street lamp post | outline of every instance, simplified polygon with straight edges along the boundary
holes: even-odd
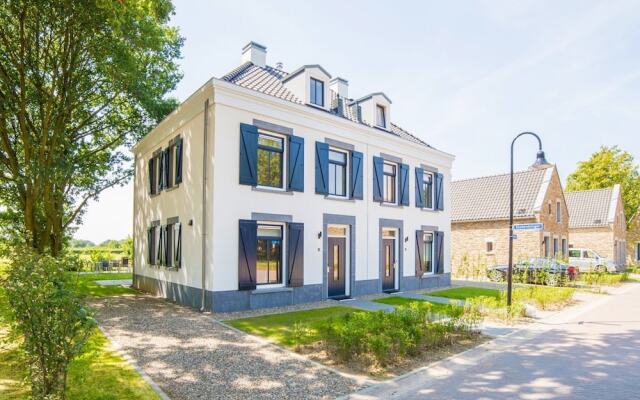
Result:
[[[530,132],[522,132],[514,138],[511,144],[511,157],[510,180],[510,206],[509,229],[509,249],[508,266],[507,281],[508,285],[507,290],[507,304],[509,308],[512,303],[512,285],[513,263],[513,225],[514,203],[514,145],[517,139],[525,135],[530,135],[535,137],[538,142],[538,151],[534,165],[541,165],[548,164],[543,150],[542,149],[542,143],[540,138],[537,134]]]

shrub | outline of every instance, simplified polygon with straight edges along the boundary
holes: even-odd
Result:
[[[9,301],[13,333],[23,337],[22,345],[28,365],[33,399],[64,399],[68,363],[79,353],[87,339],[95,323],[75,291],[75,282],[64,272],[70,264],[77,263],[77,259],[66,257],[56,258],[34,254],[31,250],[23,248],[14,252],[6,280],[4,283]]]
[[[468,317],[460,307],[458,312],[452,307],[453,314],[447,322],[431,322],[432,313],[430,303],[424,302],[399,307],[391,313],[382,311],[365,313],[353,313],[337,319],[332,319],[324,326],[323,331],[324,342],[328,352],[332,353],[342,361],[349,361],[360,357],[371,358],[381,366],[385,366],[408,356],[415,355],[423,348],[436,348],[451,342],[451,336],[452,332],[469,333],[477,324],[478,319],[474,316]]]
[[[572,299],[575,289],[571,288],[540,286],[531,285],[529,286],[516,288],[513,292],[513,298],[514,302],[519,302],[531,304],[543,310],[561,307],[569,303]]]
[[[605,272],[591,272],[587,273],[583,273],[579,275],[579,281],[587,285],[597,287],[602,286],[606,286],[619,285],[620,283],[630,281],[629,272],[625,272],[618,274],[613,274]]]

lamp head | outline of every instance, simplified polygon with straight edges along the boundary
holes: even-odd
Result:
[[[547,165],[549,164],[547,160],[546,159],[545,154],[543,150],[539,150],[537,153],[536,160],[534,163],[534,166],[538,166]]]

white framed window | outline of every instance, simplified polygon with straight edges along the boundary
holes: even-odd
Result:
[[[286,162],[286,136],[274,133],[260,130],[258,137],[257,162],[257,186],[262,187],[276,189],[285,189],[285,172],[287,167]]]
[[[376,125],[379,127],[386,128],[386,109],[384,106],[377,104],[376,107]]]
[[[433,188],[434,184],[434,173],[426,171],[424,172],[422,189],[424,202],[424,208],[434,210],[434,192]]]
[[[385,161],[383,165],[383,202],[390,204],[397,204],[397,183],[398,165],[394,163],[387,162]]]
[[[314,78],[310,78],[310,103],[324,108],[324,82],[320,80]]]
[[[423,251],[422,255],[423,259],[422,266],[424,274],[434,274],[433,255],[434,236],[433,232],[423,232]]]
[[[333,148],[329,148],[329,181],[328,194],[331,196],[346,198],[348,197],[349,167],[349,153],[346,151]]]
[[[256,287],[261,288],[278,287],[284,285],[285,267],[285,225],[280,223],[270,222],[258,222],[257,231],[256,258]]]

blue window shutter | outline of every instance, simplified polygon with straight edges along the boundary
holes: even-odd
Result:
[[[257,245],[257,222],[252,220],[239,220],[239,241],[238,245],[239,249],[238,264],[238,284],[239,290],[252,290],[256,288],[256,279]]]
[[[383,158],[374,156],[373,159],[373,175],[372,173],[373,181],[373,201],[383,201],[383,168],[384,162]]]
[[[169,188],[170,176],[170,165],[169,167],[170,161],[170,149],[168,148],[163,151],[164,163],[164,174],[163,178],[164,182],[164,188]]]
[[[287,274],[287,286],[294,287],[298,287],[303,286],[304,282],[304,224],[300,223],[288,223],[288,238],[287,259],[288,263]]]
[[[442,173],[436,173],[435,176],[435,206],[436,210],[444,210],[444,189],[443,187],[444,177]]]
[[[328,166],[329,164],[328,159],[329,145],[325,143],[320,142],[316,142],[315,172],[315,192],[318,194],[328,194]]]
[[[410,202],[409,201],[409,182],[408,178],[409,174],[409,166],[406,164],[401,164],[399,170],[399,183],[398,187],[399,193],[399,204],[404,206],[408,206]]]
[[[157,193],[161,192],[164,188],[164,153],[162,150],[156,157],[156,163],[158,170],[157,192]]]
[[[350,197],[354,199],[363,199],[363,153],[355,151],[351,151],[351,173],[350,177],[351,183],[351,190]]]
[[[304,138],[295,136],[289,136],[288,163],[288,190],[295,191],[304,192]]]
[[[419,277],[423,276],[424,270],[423,262],[424,240],[423,230],[416,230],[415,233],[416,248],[415,271],[415,275]]]
[[[240,124],[240,164],[239,183],[241,184],[255,186],[257,185],[257,160],[258,132],[257,127],[247,124]]]
[[[444,232],[436,231],[434,234],[434,270],[436,274],[444,274]]]
[[[175,175],[175,183],[178,184],[182,182],[182,173],[183,151],[183,139],[179,138],[176,142],[176,146]]]
[[[154,175],[155,170],[154,165],[154,160],[156,160],[152,157],[148,162],[148,167],[149,187],[149,194],[155,194],[155,188]]]
[[[417,167],[415,169],[415,203],[416,207],[420,208],[424,207],[423,191],[424,175],[424,169]]]

